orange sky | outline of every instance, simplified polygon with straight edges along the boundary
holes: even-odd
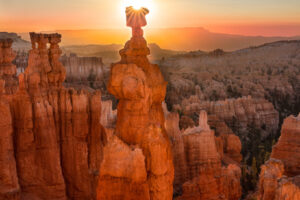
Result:
[[[250,35],[278,35],[285,36],[300,35],[300,0],[211,0],[207,1],[201,0],[139,0],[150,4],[150,14],[148,17],[149,27],[154,28],[181,27],[204,27],[214,32],[217,32]],[[124,0],[18,0],[0,0],[0,31],[11,31],[18,32],[55,30],[62,29],[107,29],[125,27]]]

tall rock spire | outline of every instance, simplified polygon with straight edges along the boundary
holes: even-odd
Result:
[[[126,145],[133,145],[141,149],[145,159],[145,166],[147,174],[146,181],[146,187],[142,180],[139,184],[134,180],[130,179],[131,175],[127,175],[117,172],[108,174],[106,168],[113,167],[114,163],[119,163],[119,168],[127,167],[125,161],[122,167],[122,162],[110,161],[111,167],[107,163],[101,166],[100,171],[100,179],[98,187],[98,199],[114,199],[122,197],[122,199],[133,199],[172,200],[173,190],[174,169],[172,159],[171,147],[164,125],[164,116],[162,106],[166,92],[166,83],[158,66],[150,63],[147,57],[150,53],[146,40],[143,37],[143,32],[141,27],[146,25],[145,15],[150,11],[144,8],[135,11],[132,7],[126,9],[127,19],[127,25],[132,27],[133,33],[132,37],[120,52],[121,58],[120,62],[112,65],[108,88],[109,92],[119,100],[117,122],[115,133]],[[109,148],[116,148],[116,145],[108,145],[104,151],[104,162],[108,153],[114,151]],[[139,191],[139,194],[135,194],[127,195],[131,191]],[[111,188],[104,187],[109,183]],[[130,181],[129,185],[124,183]],[[124,146],[120,144],[119,148]]]

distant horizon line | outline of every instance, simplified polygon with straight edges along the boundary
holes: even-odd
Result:
[[[238,36],[255,37],[280,37],[284,38],[289,37],[299,37],[300,33],[296,33],[292,35],[291,34],[283,35],[279,35],[273,34],[275,35],[263,34],[256,34],[258,35],[250,34],[245,34],[233,33],[222,31],[212,31],[208,28],[204,26],[183,26],[181,27],[153,27],[155,28],[147,27],[143,29],[146,30],[158,30],[177,29],[183,29],[181,30],[188,29],[201,29],[208,32],[217,34],[234,35]],[[123,27],[121,28],[82,28],[75,29],[77,28],[67,29],[63,29],[45,30],[39,31],[35,30],[31,31],[0,31],[1,32],[8,32],[20,34],[23,34],[31,32],[45,33],[50,32],[69,31],[110,31],[123,30],[128,29],[126,30],[130,31],[130,27]],[[276,27],[276,25],[265,26],[257,24],[257,26],[268,27]],[[279,25],[282,26],[290,26],[288,25]],[[234,25],[235,27],[239,27],[238,25]],[[299,30],[300,28],[300,23],[299,25]],[[245,26],[240,26],[243,27]]]

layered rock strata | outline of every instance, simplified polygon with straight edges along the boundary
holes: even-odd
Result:
[[[4,151],[8,152],[5,159],[14,152],[15,166],[12,158],[10,164],[9,171],[3,171],[10,179],[11,192],[18,191],[19,197],[12,197],[7,199],[41,200],[87,199],[85,200],[96,199],[96,189],[99,167],[102,157],[102,146],[105,142],[105,134],[100,123],[101,109],[101,95],[99,91],[92,94],[85,91],[76,91],[72,89],[65,89],[62,85],[66,75],[65,70],[59,59],[61,52],[58,45],[61,39],[60,34],[39,34],[31,33],[32,49],[29,53],[28,66],[23,74],[19,75],[19,90],[8,97],[11,109],[10,114],[1,110],[0,115],[12,116],[11,121],[7,118],[3,127],[6,127],[6,137],[0,137],[5,139],[7,147]],[[0,196],[7,193],[0,188]],[[3,160],[3,154],[0,154],[0,160]],[[50,43],[50,49],[47,48],[47,43]],[[13,180],[17,176],[17,183]]]
[[[209,128],[208,121],[208,117],[205,111],[202,111],[199,116],[199,126],[188,129],[182,132],[179,129],[179,119],[178,114],[170,113],[165,108],[166,128],[167,132],[172,143],[172,147],[174,158],[175,175],[174,186],[175,194],[179,200],[194,199],[239,199],[241,195],[241,188],[240,183],[241,171],[239,166],[241,149],[239,139],[234,135],[224,132],[224,139],[215,136],[215,132]],[[228,142],[223,142],[231,137],[230,136],[236,137],[239,143],[232,159],[229,151],[228,154],[228,163],[222,161],[225,156],[224,149],[236,149]],[[239,154],[238,159],[235,156]]]
[[[66,56],[66,55],[62,56],[60,60],[65,67],[66,69],[67,74],[66,79],[68,82],[77,83],[75,82],[84,83],[89,82],[102,81],[103,79],[103,67],[104,65],[101,58],[97,57],[79,57],[75,54],[70,54],[70,56]]]
[[[260,129],[263,126],[264,136],[274,133],[278,130],[279,118],[278,110],[277,112],[271,102],[264,99],[255,99],[250,96],[236,99],[230,99],[223,101],[204,101],[195,96],[193,96],[188,99],[183,100],[181,105],[174,105],[172,109],[181,111],[184,115],[190,117],[202,110],[206,110],[209,115],[215,115],[221,120],[225,122],[230,125],[230,127],[242,133],[247,133],[247,127],[252,125]]]
[[[259,179],[258,193],[257,195],[258,199],[265,200],[292,200],[300,198],[300,173],[299,169],[300,143],[299,139],[300,129],[300,113],[298,117],[291,116],[285,119],[281,131],[281,135],[277,144],[273,148],[270,160],[265,163],[262,167]]]
[[[11,94],[15,92],[16,92],[18,85],[18,80],[16,76],[16,66],[11,63],[15,59],[16,55],[16,54],[12,49],[13,40],[11,39],[0,39],[0,79],[6,80],[5,81],[5,93],[7,94]]]
[[[123,154],[121,160],[114,156],[105,155],[118,150],[116,149],[108,149],[104,153],[104,158],[111,158],[109,163],[103,162],[100,169],[107,173],[101,173],[98,188],[98,199],[112,200],[115,199],[132,199],[171,200],[173,195],[173,184],[174,172],[172,152],[170,143],[164,127],[164,116],[162,108],[162,103],[165,97],[166,89],[166,83],[162,75],[158,66],[150,63],[146,57],[151,53],[143,36],[143,31],[139,22],[133,24],[134,21],[144,17],[145,14],[143,10],[135,11],[129,9],[127,14],[134,16],[129,19],[132,20],[133,35],[120,52],[121,58],[120,62],[112,65],[108,87],[109,92],[118,99],[116,128],[114,134],[120,139],[120,143],[125,143],[128,147],[121,144],[112,147],[124,149],[130,155]],[[128,167],[128,161],[123,161],[127,156],[134,161]],[[123,168],[130,169],[123,172]],[[144,156],[144,169],[142,162]],[[110,167],[117,170],[109,170]],[[129,191],[132,195],[127,195]],[[130,12],[136,12],[141,14],[132,13]],[[130,146],[131,152],[128,150]],[[140,167],[136,173],[134,172]]]
[[[241,188],[240,184],[241,170],[237,164],[230,164],[227,166],[222,166],[221,162],[222,158],[217,149],[215,134],[210,128],[207,123],[207,117],[206,112],[202,111],[199,116],[199,126],[186,130],[183,134],[183,138],[184,142],[188,173],[188,181],[184,183],[182,187],[183,193],[178,199],[186,200],[189,199],[226,199],[230,200],[239,199],[241,195]]]
[[[14,152],[13,124],[11,111],[9,103],[4,94],[5,92],[5,81],[0,78],[0,134],[1,132],[0,139],[0,199],[8,199],[15,200],[19,199],[20,187],[17,174],[16,162]]]

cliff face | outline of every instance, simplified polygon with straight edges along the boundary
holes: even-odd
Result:
[[[60,57],[59,60],[65,68],[66,74],[66,79],[63,84],[67,87],[72,87],[78,89],[87,88],[91,90],[90,88],[94,88],[101,89],[106,92],[105,88],[104,79],[105,74],[104,69],[104,65],[102,61],[102,58],[98,57],[79,57],[75,54],[71,53],[68,57],[66,54]],[[28,65],[27,65],[29,58],[29,53],[22,51],[18,51],[16,57],[13,62],[17,67],[17,74],[23,73]]]
[[[137,200],[141,199],[150,200],[150,196],[149,185],[147,181],[147,173],[146,168],[145,157],[143,152],[141,148],[136,147],[132,147],[128,145],[121,140],[115,135],[111,134],[108,138],[108,143],[104,148],[103,155],[104,155],[100,170],[100,176],[98,185],[98,193],[97,195],[98,199],[130,199]]]
[[[274,147],[272,151],[271,157],[277,159],[281,160],[283,162],[285,169],[285,175],[289,176],[293,176],[300,175],[300,146],[299,148],[300,142],[300,115],[297,117],[290,117],[286,119],[285,120],[282,127],[281,134],[280,138],[278,142]]]
[[[268,130],[267,134],[275,133],[278,129],[279,117],[278,112],[276,111],[271,103],[263,99],[253,99],[251,96],[247,97],[222,101],[201,101],[198,97],[194,96],[184,100],[181,105],[175,105],[174,108],[176,110],[181,110],[184,115],[189,116],[193,116],[193,113],[198,113],[202,110],[206,110],[210,114],[216,115],[220,119],[227,123],[233,128],[242,132],[246,133],[247,126],[252,125],[258,128],[264,127],[264,129]]]
[[[79,83],[100,81],[103,80],[103,65],[104,65],[101,58],[97,57],[79,57],[75,54],[70,54],[70,56],[66,56],[66,55],[62,56],[60,60],[65,67],[66,69],[67,74],[66,79],[68,82],[75,82],[73,83],[79,82]]]
[[[58,45],[61,36],[57,34],[37,34],[31,33],[32,49],[29,54],[28,66],[23,74],[19,75],[19,89],[15,94],[5,94],[10,104],[6,110],[1,109],[1,115],[11,116],[11,120],[7,119],[1,128],[5,128],[5,136],[0,139],[5,141],[6,146],[4,150],[5,154],[0,154],[1,161],[11,157],[9,170],[0,171],[9,177],[10,183],[6,181],[4,186],[0,185],[0,196],[16,193],[20,196],[12,195],[8,199],[45,199],[90,199],[96,199],[96,189],[99,167],[102,156],[102,146],[105,142],[105,135],[100,123],[101,105],[101,95],[98,91],[92,94],[82,91],[77,91],[70,89],[66,89],[61,85],[65,78],[65,70],[59,59],[61,52]],[[50,50],[47,49],[47,43],[50,43]],[[13,135],[10,130],[14,130]],[[9,183],[10,188],[6,187]]]
[[[259,181],[258,195],[258,199],[265,200],[269,200],[273,199],[278,200],[288,199],[289,200],[296,199],[300,199],[300,181],[299,177],[300,173],[299,168],[299,157],[300,153],[299,148],[300,140],[299,142],[300,126],[300,115],[297,117],[291,116],[285,119],[282,128],[280,137],[278,143],[274,146],[272,151],[271,158],[262,168]]]
[[[239,137],[234,134],[232,130],[228,127],[224,121],[220,119],[217,115],[208,115],[208,123],[211,128],[215,130],[216,140],[216,144],[218,152],[220,155],[223,163],[230,164],[234,163],[238,164],[242,161],[242,157],[241,153],[242,145],[240,140]]]
[[[241,158],[240,152],[241,148],[240,142],[237,136],[233,135],[232,133],[224,132],[221,134],[223,138],[220,136],[216,137],[214,131],[212,131],[207,123],[208,121],[206,112],[204,111],[200,112],[199,126],[188,129],[182,132],[179,129],[179,119],[178,114],[170,113],[165,108],[166,128],[169,137],[172,143],[172,147],[174,159],[175,175],[174,186],[175,194],[179,200],[194,199],[239,199],[241,195],[241,188],[240,184],[241,172],[239,165]],[[228,141],[233,139],[238,145],[233,145]],[[234,149],[232,152],[228,151],[228,149]]]
[[[182,186],[183,194],[177,199],[223,199],[239,199],[241,195],[241,188],[240,183],[241,171],[238,164],[231,164],[222,166],[221,162],[222,158],[217,149],[214,131],[210,130],[209,125],[208,127],[206,114],[204,111],[200,113],[199,126],[191,129],[187,129],[183,134],[184,146],[186,157],[188,173],[188,180]]]
[[[18,180],[15,157],[14,154],[14,148],[13,129],[11,112],[10,108],[9,103],[6,99],[3,93],[5,92],[5,87],[4,89],[5,81],[0,78],[0,131],[1,135],[0,140],[0,193],[0,199],[10,199],[15,200],[19,199],[19,192],[20,188]]]
[[[11,94],[17,91],[18,80],[16,76],[16,66],[12,64],[12,62],[15,58],[16,57],[16,53],[12,50],[12,46],[13,40],[11,39],[0,39],[0,78],[4,80],[5,82],[5,93],[7,94]]]

